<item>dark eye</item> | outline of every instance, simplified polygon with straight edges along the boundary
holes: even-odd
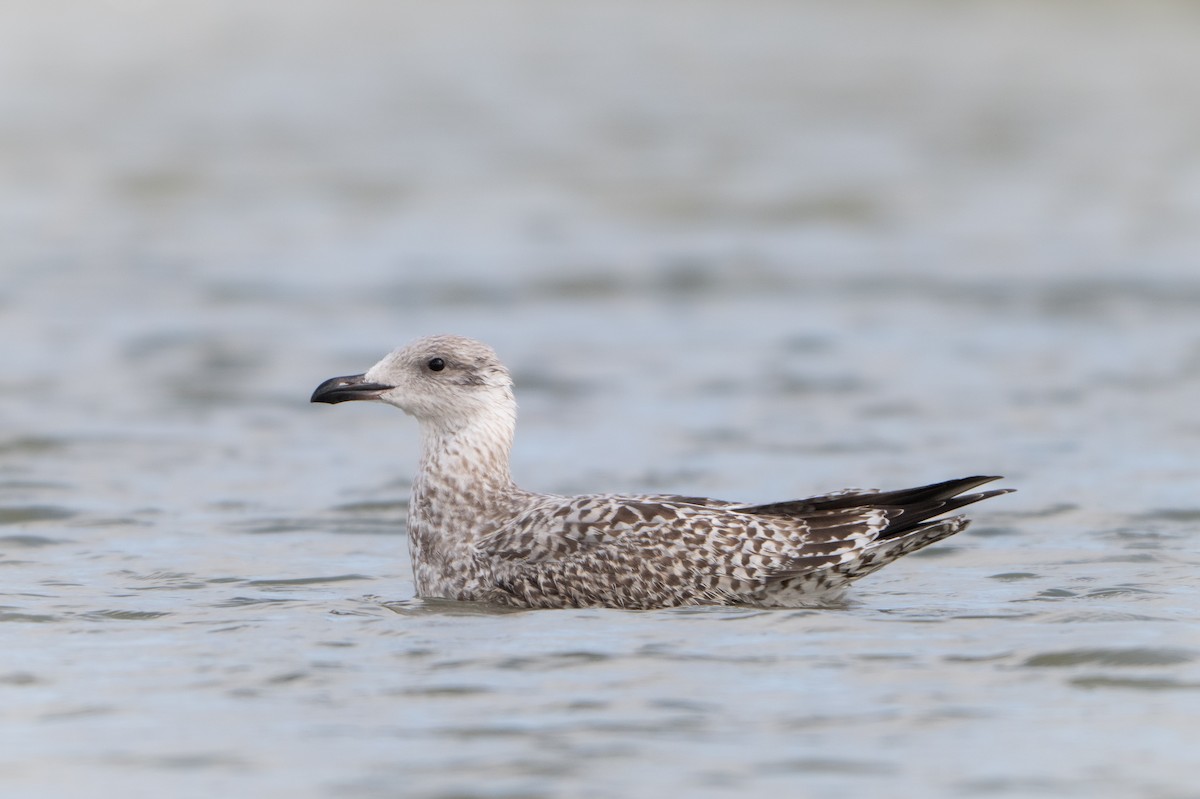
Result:
[[[447,363],[441,358],[432,358],[427,365],[431,371],[438,372],[443,371]]]

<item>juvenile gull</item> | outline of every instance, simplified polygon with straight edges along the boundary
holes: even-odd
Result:
[[[597,606],[639,608],[708,604],[741,604],[784,607],[810,605],[837,597],[848,584],[907,554],[958,532],[969,524],[965,516],[941,517],[944,513],[1010,490],[963,493],[999,477],[974,476],[898,491],[848,490],[812,498],[757,505],[675,495],[586,495],[571,497],[533,493],[517,487],[510,476],[509,458],[515,430],[516,408],[510,375],[489,346],[459,336],[432,336],[392,352],[364,374],[331,378],[315,389],[311,402],[336,403],[351,400],[379,400],[399,408],[420,422],[421,452],[408,515],[408,537],[418,595],[541,608]]]

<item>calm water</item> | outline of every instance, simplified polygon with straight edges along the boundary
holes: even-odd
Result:
[[[107,5],[15,3],[0,33],[0,576],[0,789],[6,797],[551,797],[779,795],[801,797],[1200,797],[1194,746],[1200,732],[1200,273],[1195,221],[1200,210],[1200,21],[1189,4],[877,3],[556,5],[548,3]],[[401,524],[416,452],[415,424],[386,406],[311,407],[307,396],[324,377],[362,370],[398,343],[443,330],[487,339],[514,369],[523,413],[513,468],[522,484],[543,491],[668,490],[764,502],[848,486],[897,487],[975,473],[1003,473],[1019,493],[975,506],[970,531],[863,580],[844,606],[822,610],[506,611],[414,598]]]

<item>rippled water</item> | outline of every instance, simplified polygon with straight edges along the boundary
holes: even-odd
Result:
[[[898,3],[411,4],[212,4],[178,6],[16,3],[0,33],[0,330],[6,343],[0,382],[0,782],[4,796],[510,797],[707,795],[1195,797],[1200,709],[1200,491],[1199,107],[1192,100],[1200,53],[1194,9],[1188,4]],[[401,525],[417,446],[413,422],[388,407],[311,407],[306,398],[322,378],[364,369],[395,344],[442,330],[489,340],[514,370],[523,414],[513,466],[520,483],[543,491],[666,490],[767,502],[847,486],[897,487],[980,472],[1005,474],[1018,493],[972,507],[972,529],[862,581],[844,606],[818,610],[510,611],[414,598]]]

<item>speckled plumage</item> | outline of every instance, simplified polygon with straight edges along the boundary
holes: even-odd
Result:
[[[570,497],[532,493],[517,487],[510,477],[509,458],[517,417],[510,376],[489,346],[456,335],[423,338],[387,356],[364,374],[327,380],[313,394],[314,403],[374,398],[396,406],[419,419],[422,439],[420,461],[408,517],[408,534],[418,595],[528,607],[604,607],[647,608],[702,604],[798,606],[830,600],[850,583],[900,557],[963,530],[966,517],[935,518],[950,511],[1009,490],[964,493],[997,477],[971,477],[900,491],[845,491],[813,498],[758,506],[675,495],[622,496],[601,494]]]

